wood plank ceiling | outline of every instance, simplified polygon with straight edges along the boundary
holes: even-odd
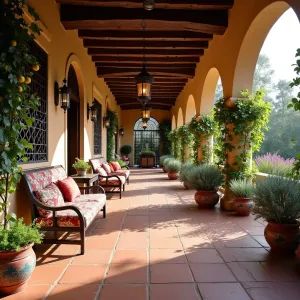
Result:
[[[66,30],[78,30],[78,36],[83,39],[83,43],[96,66],[98,76],[104,79],[122,109],[133,109],[140,108],[140,104],[136,98],[136,90],[134,77],[141,71],[143,53],[145,53],[148,71],[155,79],[152,90],[152,98],[148,105],[155,109],[171,109],[180,93],[189,79],[194,77],[196,65],[207,48],[214,35],[223,35],[228,27],[228,10],[232,8],[235,0],[156,0],[154,10],[150,11],[143,10],[142,0],[121,1],[113,0],[55,0],[61,5],[61,21]],[[143,18],[146,22],[147,29],[143,32],[141,25]]]

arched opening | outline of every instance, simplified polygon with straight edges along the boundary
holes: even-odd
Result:
[[[183,115],[182,110],[183,109],[179,108],[177,120],[177,128],[183,125],[184,125]]]
[[[134,165],[139,165],[140,163],[140,153],[143,151],[148,150],[152,151],[156,153],[156,157],[160,157],[160,135],[159,124],[154,118],[150,118],[149,122],[148,120],[148,125],[146,129],[143,128],[143,122],[141,117],[135,124],[134,127]]]
[[[193,95],[190,95],[187,102],[185,118],[185,122],[186,124],[189,123],[196,114],[196,108],[195,101]]]
[[[237,61],[234,77],[233,89],[232,94],[233,97],[240,97],[240,91],[244,89],[252,90],[253,86],[253,82],[254,74],[258,57],[264,42],[270,30],[277,20],[282,16],[284,12],[290,8],[290,7],[287,3],[282,1],[278,1],[271,4],[265,8],[260,12],[252,23],[242,43]]]
[[[171,128],[172,130],[176,129],[176,119],[174,115],[173,114],[172,121],[172,127]]]
[[[221,79],[219,72],[216,68],[212,68],[207,74],[204,84],[203,89],[201,100],[200,109],[200,114],[209,114],[213,107],[216,100],[223,96],[223,91]]]

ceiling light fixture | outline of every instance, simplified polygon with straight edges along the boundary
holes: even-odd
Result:
[[[153,10],[155,5],[155,1],[153,0],[143,0],[143,5],[144,9],[149,11]]]

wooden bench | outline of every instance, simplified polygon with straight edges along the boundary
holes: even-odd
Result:
[[[41,225],[41,231],[58,233],[56,232],[79,232],[80,236],[79,240],[56,239],[52,238],[51,239],[45,238],[43,242],[49,244],[75,244],[81,246],[81,254],[84,254],[85,250],[85,233],[93,221],[101,210],[103,213],[103,218],[106,218],[106,197],[104,189],[98,185],[87,187],[79,187],[82,196],[77,197],[71,202],[64,202],[64,204],[59,206],[51,206],[43,204],[37,199],[36,194],[37,192],[42,190],[52,183],[57,183],[57,181],[67,178],[66,172],[62,166],[44,168],[28,170],[24,172],[24,179],[27,187],[27,191],[30,198],[31,208],[32,220]],[[41,210],[44,210],[50,215],[46,217],[41,215]]]

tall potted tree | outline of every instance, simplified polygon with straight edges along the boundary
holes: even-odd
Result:
[[[1,51],[0,60],[0,156],[0,214],[3,218],[0,224],[0,293],[9,294],[17,292],[25,287],[35,267],[35,254],[32,249],[33,243],[40,243],[42,237],[36,225],[25,225],[22,218],[19,219],[9,211],[9,195],[15,192],[21,178],[22,170],[19,166],[20,161],[28,161],[25,155],[27,149],[33,149],[27,140],[20,138],[20,131],[25,130],[35,122],[28,112],[38,109],[39,99],[30,93],[30,86],[32,71],[39,71],[39,66],[36,58],[29,53],[28,44],[35,39],[34,34],[39,34],[40,30],[35,22],[28,24],[24,19],[24,8],[28,11],[37,22],[38,16],[32,8],[28,6],[25,0],[9,0],[0,2],[2,13],[0,24],[0,47]]]

